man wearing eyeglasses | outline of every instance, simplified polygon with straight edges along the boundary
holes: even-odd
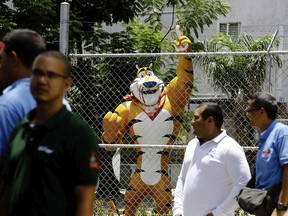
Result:
[[[3,165],[3,162],[7,154],[8,141],[12,130],[20,120],[22,120],[27,113],[36,106],[36,103],[30,92],[30,82],[32,62],[38,54],[46,50],[46,44],[44,39],[35,31],[28,29],[16,29],[5,35],[0,43],[0,94],[3,93],[0,97],[0,172]],[[71,111],[71,109],[66,100],[62,100],[68,107]]]
[[[278,107],[275,97],[270,94],[262,92],[259,92],[249,96],[248,107],[246,110],[246,114],[250,121],[252,126],[258,129],[259,132],[258,149],[256,160],[256,188],[270,190],[273,186],[282,182],[281,192],[274,198],[277,204],[272,216],[283,216],[288,207],[288,127],[276,120]]]
[[[36,101],[36,108],[29,112],[27,116],[19,123],[12,133],[9,149],[9,156],[7,162],[7,178],[11,183],[11,187],[9,207],[9,216],[27,215],[32,216],[91,216],[93,212],[93,205],[98,178],[100,165],[98,151],[99,153],[98,140],[94,132],[87,123],[74,114],[68,111],[66,107],[62,105],[62,99],[65,92],[70,88],[72,81],[70,74],[70,65],[66,57],[58,51],[47,51],[37,56],[32,66],[31,92]]]

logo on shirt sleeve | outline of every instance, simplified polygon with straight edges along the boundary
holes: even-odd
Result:
[[[93,169],[99,169],[100,167],[100,162],[98,153],[96,151],[92,151],[94,152],[91,152],[90,157],[90,168]]]

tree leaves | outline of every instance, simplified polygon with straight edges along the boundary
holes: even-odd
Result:
[[[203,66],[208,75],[212,77],[213,86],[218,88],[232,98],[236,97],[239,90],[246,95],[252,92],[256,92],[261,90],[265,79],[266,63],[267,55],[250,55],[216,55],[196,58],[197,64]],[[267,36],[256,40],[250,35],[243,35],[238,37],[226,35],[220,33],[218,37],[214,36],[208,39],[205,43],[205,51],[210,52],[238,52],[267,50],[271,40],[271,37]],[[273,55],[276,66],[281,67],[282,63],[278,55]],[[276,41],[276,45],[280,42]]]
[[[13,14],[13,12],[11,8],[5,3],[7,1],[3,0],[0,0],[0,36],[2,37],[8,32],[12,30],[16,25],[12,20]]]

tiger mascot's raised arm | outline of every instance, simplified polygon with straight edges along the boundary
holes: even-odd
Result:
[[[165,88],[163,81],[152,72],[151,65],[148,67],[137,68],[137,76],[130,86],[131,94],[125,97],[126,101],[118,106],[114,113],[109,112],[104,116],[102,140],[103,143],[121,143],[122,138],[126,133],[131,139],[133,144],[160,145],[170,145],[174,143],[178,135],[182,125],[182,117],[189,98],[192,92],[193,82],[193,68],[190,56],[180,56],[175,76]],[[134,216],[139,205],[145,197],[150,196],[155,200],[157,212],[161,214],[167,214],[171,208],[172,195],[168,172],[169,148],[139,148],[135,147],[137,159],[136,169],[132,176],[128,187],[125,194],[125,215]],[[176,32],[179,38],[174,42],[177,52],[191,52],[191,43],[188,37],[182,35],[177,25]]]

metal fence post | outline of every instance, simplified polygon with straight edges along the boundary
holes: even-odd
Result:
[[[272,85],[274,86],[276,86],[276,83],[274,83],[272,84],[271,75],[272,77],[271,73],[272,63],[272,55],[270,53],[272,45],[273,44],[278,33],[278,30],[276,30],[267,49],[266,66],[266,75],[267,85],[265,90],[270,93],[274,94],[275,96],[275,92],[272,92]]]
[[[59,47],[59,51],[65,55],[67,56],[68,55],[69,29],[69,20],[70,4],[66,2],[62,2],[60,8],[60,28]]]

